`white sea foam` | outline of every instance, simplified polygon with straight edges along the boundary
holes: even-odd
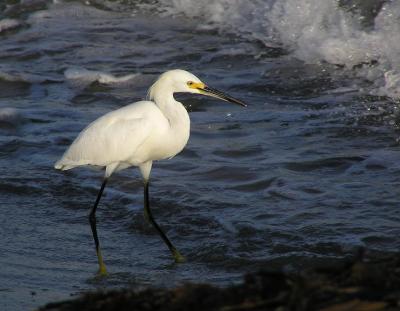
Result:
[[[22,118],[20,113],[17,109],[13,108],[6,107],[4,108],[0,108],[0,125],[4,124],[14,126],[16,126],[21,122]]]
[[[161,5],[159,9],[169,15],[176,15],[183,14],[188,17],[199,20],[199,27],[214,27],[223,31],[233,32],[242,36],[251,37],[261,40],[268,46],[279,44],[286,48],[297,58],[307,63],[316,63],[325,62],[341,65],[350,70],[355,70],[360,77],[371,82],[370,93],[389,96],[398,98],[400,91],[400,1],[386,1],[376,16],[361,14],[365,6],[373,4],[373,1],[355,1],[349,6],[339,5],[337,0],[256,0],[252,1],[230,0],[205,0],[200,2],[195,0],[160,0]],[[364,25],[365,19],[370,19],[368,27]],[[365,64],[362,69],[353,67],[361,64]]]
[[[22,25],[21,22],[15,19],[12,19],[7,18],[0,20],[0,33],[8,30],[17,28],[21,26]]]
[[[10,82],[14,82],[35,83],[41,83],[47,80],[49,80],[45,77],[25,72],[17,72],[8,68],[3,69],[2,67],[10,67],[8,66],[1,66],[0,69],[0,80],[2,80]]]
[[[88,70],[84,68],[68,68],[64,73],[65,78],[74,84],[85,86],[97,81],[98,82],[104,84],[116,84],[123,85],[131,83],[139,74],[131,74],[119,77],[117,77],[111,74],[99,71]]]

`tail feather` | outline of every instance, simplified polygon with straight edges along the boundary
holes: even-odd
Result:
[[[74,167],[73,165],[68,165],[62,162],[62,160],[60,160],[55,163],[54,168],[60,170],[68,170]]]
[[[57,161],[54,165],[55,170],[56,169],[61,170],[63,169],[63,165],[59,162],[61,161]]]

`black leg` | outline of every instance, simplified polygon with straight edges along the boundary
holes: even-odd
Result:
[[[144,187],[144,211],[146,219],[153,225],[158,232],[161,237],[168,247],[172,254],[176,262],[183,262],[186,260],[185,259],[178,251],[173,245],[159,226],[156,222],[154,218],[150,209],[149,196],[149,182],[145,180]]]
[[[90,209],[89,220],[94,240],[99,264],[99,274],[103,275],[107,274],[105,264],[104,264],[100,248],[99,240],[98,238],[96,226],[96,217],[95,213],[100,200],[107,182],[107,179],[105,178],[102,184],[95,203],[91,210]]]

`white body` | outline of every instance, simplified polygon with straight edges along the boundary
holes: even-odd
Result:
[[[79,166],[91,165],[105,167],[105,177],[94,205],[90,212],[89,217],[99,263],[99,274],[106,274],[106,270],[101,253],[97,233],[95,212],[107,181],[113,172],[132,166],[138,166],[144,179],[144,209],[146,218],[151,222],[166,244],[177,262],[182,262],[184,259],[160,228],[153,218],[150,208],[149,197],[149,177],[153,161],[173,157],[183,149],[189,139],[190,129],[190,122],[188,114],[183,105],[175,100],[173,96],[174,92],[184,92],[207,95],[244,106],[246,104],[223,93],[207,86],[191,73],[181,70],[171,70],[161,75],[157,81],[149,88],[150,101],[140,101],[108,113],[91,123],[81,132],[61,158],[55,165],[56,169],[67,170]]]
[[[188,90],[178,82],[183,78],[187,81],[200,81],[194,75],[182,70],[174,70],[163,74],[151,88],[149,92],[152,101],[140,101],[110,112],[91,123],[82,131],[62,157],[55,165],[55,169],[67,170],[79,166],[92,165],[106,168],[105,178],[107,178],[115,171],[132,166],[139,166],[144,179],[148,180],[151,168],[152,161],[171,158],[181,151],[188,142],[190,131],[190,121],[188,113],[182,104],[174,99],[173,92],[186,92],[199,93],[195,90]]]

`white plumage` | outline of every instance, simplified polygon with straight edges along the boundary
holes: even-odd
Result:
[[[190,121],[187,111],[180,102],[174,100],[172,95],[175,89],[181,89],[174,86],[176,77],[182,77],[186,81],[200,82],[198,78],[191,74],[182,70],[174,70],[163,74],[150,90],[150,99],[156,101],[140,101],[110,112],[91,123],[82,131],[62,157],[55,165],[56,169],[66,170],[79,166],[90,165],[106,167],[106,178],[110,177],[113,172],[132,166],[146,166],[148,161],[160,160],[173,157],[183,149],[189,139],[190,129]],[[186,83],[182,83],[187,87],[186,92],[199,93],[196,89],[189,88]],[[143,176],[145,180],[150,176]]]
[[[158,226],[151,214],[149,200],[149,177],[153,161],[173,157],[183,149],[189,139],[190,129],[190,121],[188,113],[182,104],[174,99],[173,94],[177,92],[185,92],[212,96],[244,106],[243,102],[214,89],[208,87],[192,74],[186,71],[177,69],[169,71],[161,75],[157,81],[150,87],[149,92],[150,101],[140,101],[110,112],[97,119],[87,126],[78,136],[60,159],[55,165],[56,169],[67,170],[75,167],[89,165],[105,167],[105,177],[96,201],[90,213],[89,217],[96,248],[101,274],[107,273],[102,257],[97,236],[95,212],[108,178],[116,171],[133,166],[138,166],[144,179],[145,191],[144,195],[145,201],[145,216],[154,226],[172,253],[176,261],[182,261],[183,258]]]

